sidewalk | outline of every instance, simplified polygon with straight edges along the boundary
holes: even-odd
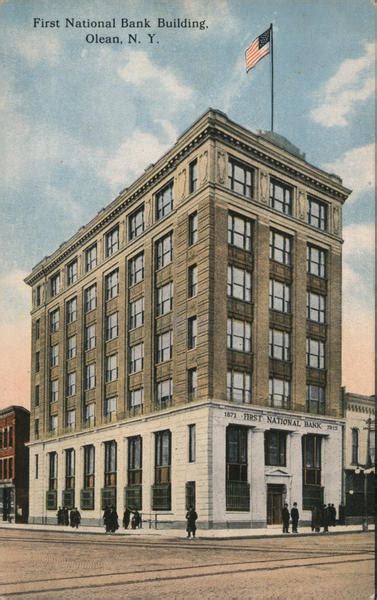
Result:
[[[172,529],[168,528],[160,529],[149,529],[147,523],[145,528],[133,530],[120,528],[115,534],[105,534],[104,528],[83,526],[78,529],[74,529],[66,526],[33,524],[20,524],[1,522],[0,529],[15,530],[23,530],[47,532],[61,532],[75,534],[93,534],[100,535],[104,537],[125,537],[129,536],[145,538],[153,536],[167,539],[186,538],[186,531],[182,529]],[[298,534],[283,534],[280,526],[254,529],[216,529],[210,530],[198,529],[196,536],[202,540],[217,539],[250,539],[267,538],[290,537],[294,536],[298,537],[322,535],[351,534],[363,533],[361,525],[349,525],[347,526],[338,526],[329,528],[329,533],[324,534],[322,530],[320,534],[311,531],[310,527],[301,527]],[[369,531],[375,531],[375,526],[369,524]]]

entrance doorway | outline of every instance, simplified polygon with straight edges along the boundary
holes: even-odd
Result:
[[[284,503],[285,497],[285,486],[276,484],[267,484],[267,525],[282,524],[282,508]]]
[[[3,488],[3,521],[7,521],[11,513],[11,489],[7,488]]]

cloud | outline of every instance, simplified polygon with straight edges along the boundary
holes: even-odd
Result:
[[[29,33],[22,31],[22,36],[17,32],[13,32],[12,38],[12,42],[19,55],[32,67],[34,67],[41,63],[46,63],[50,66],[56,66],[60,61],[62,53],[61,43],[57,36],[57,32],[53,30],[52,32],[40,31],[36,30]]]
[[[180,81],[171,69],[160,67],[152,63],[152,62],[145,51],[134,52],[129,54],[129,59],[126,65],[118,69],[118,75],[125,82],[138,87],[147,85],[149,88],[148,93],[152,88],[155,93],[162,90],[175,100],[184,101],[190,99],[193,93],[192,89]]]
[[[177,135],[174,127],[168,121],[158,121],[164,132],[164,143],[160,142],[156,136],[150,133],[139,130],[135,130],[129,138],[119,146],[115,153],[111,158],[107,160],[104,167],[100,173],[105,180],[110,184],[112,188],[124,186],[131,183],[142,174],[144,169],[151,163],[159,159],[168,149],[174,141]]]
[[[349,123],[348,118],[358,103],[365,101],[373,95],[374,91],[374,78],[373,74],[375,47],[373,43],[365,44],[365,52],[361,57],[354,59],[346,59],[340,66],[334,76],[330,78],[317,95],[320,100],[320,105],[311,111],[310,115],[313,120],[326,127],[345,126]]]
[[[353,192],[347,202],[349,204],[355,201],[363,193],[372,191],[374,186],[375,180],[374,162],[375,148],[374,143],[360,147],[351,149],[334,161],[325,165],[324,168],[326,171],[335,173],[341,177],[345,185],[350,188]]]

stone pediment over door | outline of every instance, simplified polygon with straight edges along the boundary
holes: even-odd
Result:
[[[277,477],[279,478],[281,477],[290,478],[291,476],[287,471],[282,469],[277,468],[275,469],[271,469],[265,472],[266,477],[271,478]]]

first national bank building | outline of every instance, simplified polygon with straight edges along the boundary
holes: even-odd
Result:
[[[128,188],[50,256],[38,263],[25,281],[32,287],[32,382],[30,464],[30,522],[54,522],[58,506],[79,507],[84,524],[100,524],[104,506],[114,504],[121,515],[126,505],[168,526],[183,526],[187,506],[195,505],[201,527],[259,527],[280,522],[282,502],[297,502],[302,519],[309,519],[312,506],[323,502],[338,505],[342,499],[342,436],[344,424],[341,397],[341,211],[349,192],[338,177],[311,166],[297,148],[276,133],[252,133],[211,108],[179,137],[175,145]]]

